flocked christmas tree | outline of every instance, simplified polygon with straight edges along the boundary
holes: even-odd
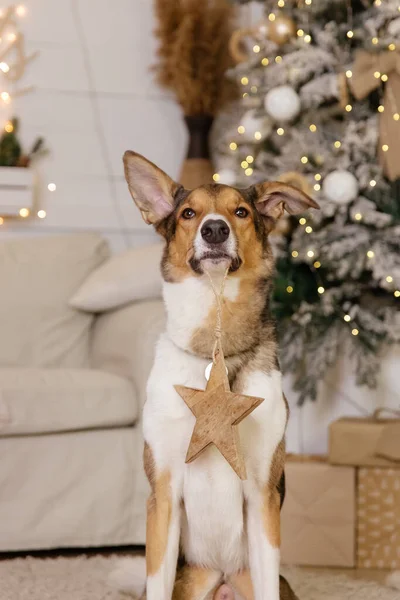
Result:
[[[400,77],[395,68],[400,64],[400,13],[398,0],[277,0],[266,3],[265,19],[250,31],[239,32],[231,42],[239,64],[227,74],[241,83],[243,99],[219,118],[214,135],[214,161],[217,166],[216,181],[244,187],[265,179],[286,181],[310,193],[320,205],[321,211],[286,220],[274,238],[277,260],[277,274],[272,304],[280,326],[281,362],[284,370],[293,372],[301,403],[308,398],[315,399],[319,382],[323,380],[328,368],[346,351],[354,362],[357,383],[376,386],[382,352],[387,345],[400,340],[396,317],[400,304]]]

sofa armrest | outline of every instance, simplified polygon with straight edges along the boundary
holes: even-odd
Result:
[[[147,380],[153,363],[156,342],[164,327],[165,321],[164,307],[161,300],[153,300],[132,303],[122,308],[109,312],[101,314],[96,318],[93,329],[91,347],[91,363],[92,367],[111,372],[130,379],[134,384],[141,410],[145,401]]]

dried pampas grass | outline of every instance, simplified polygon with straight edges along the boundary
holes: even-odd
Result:
[[[233,7],[225,0],[155,0],[155,4],[158,26],[155,33],[159,40],[158,63],[154,68],[159,84],[173,91],[183,109],[185,115],[214,114],[234,95],[234,86],[225,77],[226,70],[231,66],[228,45],[232,31]]]

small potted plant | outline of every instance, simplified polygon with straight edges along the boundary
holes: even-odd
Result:
[[[34,201],[34,181],[33,172],[30,167],[34,159],[40,154],[44,153],[44,141],[41,137],[35,141],[31,149],[26,153],[23,152],[18,137],[19,124],[18,119],[14,118],[7,122],[3,133],[0,137],[0,215],[4,217],[27,216],[29,213]]]

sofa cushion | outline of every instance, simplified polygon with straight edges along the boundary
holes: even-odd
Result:
[[[0,366],[50,367],[82,367],[89,366],[89,331],[93,319],[93,315],[73,309],[68,304],[69,299],[87,277],[89,273],[102,263],[109,255],[108,245],[98,234],[87,233],[71,235],[36,238],[13,239],[0,242],[0,270],[1,292],[0,319]]]
[[[103,263],[100,267],[93,271],[70,300],[70,305],[75,308],[91,312],[104,312],[127,304],[135,301],[162,297],[162,278],[160,270],[160,264],[164,247],[160,242],[154,245],[132,248],[111,258]]]
[[[58,369],[0,368],[0,436],[44,433],[129,425],[135,421],[138,412],[136,395],[132,384],[129,380],[107,372],[91,369]]]

